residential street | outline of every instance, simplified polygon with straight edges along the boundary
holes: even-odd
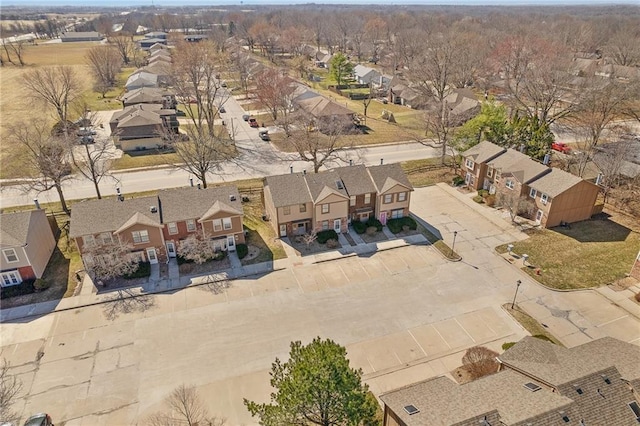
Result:
[[[494,245],[526,237],[506,223],[495,210],[469,207],[474,202],[450,187],[442,185],[416,190],[412,196],[412,211],[451,243],[452,231],[458,231],[455,249],[464,259],[460,262],[448,262],[432,246],[412,246],[314,264],[299,258],[276,261],[277,271],[232,282],[231,287],[218,295],[205,286],[179,289],[138,299],[70,309],[41,316],[5,321],[0,327],[2,353],[11,363],[24,385],[28,398],[16,407],[26,413],[48,411],[56,422],[71,425],[132,424],[163,407],[161,401],[179,384],[195,385],[212,413],[225,417],[229,425],[256,424],[242,405],[242,397],[266,401],[270,392],[268,370],[275,357],[286,357],[290,340],[310,341],[315,335],[330,338],[345,346],[353,366],[362,368],[374,394],[448,372],[459,366],[465,348],[482,344],[498,350],[503,342],[518,340],[527,333],[500,308],[513,299],[516,279],[523,282],[516,301],[569,347],[607,334],[636,344],[640,342],[640,320],[596,291],[558,292],[545,289],[493,251]]]

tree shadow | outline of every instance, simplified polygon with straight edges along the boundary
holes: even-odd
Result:
[[[550,230],[574,239],[580,242],[604,242],[625,241],[632,231],[625,226],[612,220],[610,215],[606,213],[601,213],[585,221],[573,223],[567,226],[556,226]]]
[[[224,291],[232,286],[231,280],[224,274],[213,274],[208,277],[208,281],[197,286],[199,290],[208,292],[212,294],[217,295],[223,293]]]
[[[136,312],[144,312],[155,306],[155,296],[148,294],[137,294],[131,289],[119,289],[115,295],[104,304],[103,308],[103,312],[106,318],[112,321],[118,318],[122,314],[126,314]]]

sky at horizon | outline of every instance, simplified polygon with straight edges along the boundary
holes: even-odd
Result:
[[[615,1],[607,0],[398,0],[328,0],[306,1],[284,0],[250,0],[222,1],[200,0],[0,0],[0,7],[18,6],[41,7],[61,6],[80,7],[116,7],[163,6],[217,6],[232,5],[236,6],[243,5],[247,6],[258,5],[276,5],[281,6],[292,5],[317,4],[338,5],[342,4],[363,5],[415,5],[476,6],[550,6],[554,5],[561,6],[592,5],[635,5],[640,6],[640,0],[619,0]]]

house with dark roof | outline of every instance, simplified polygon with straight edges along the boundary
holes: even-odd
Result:
[[[547,228],[557,226],[564,222],[571,223],[589,219],[593,213],[599,189],[597,185],[558,169],[551,168],[532,159],[519,151],[510,148],[506,149],[486,141],[484,141],[462,153],[464,164],[462,171],[466,185],[473,189],[487,189],[490,194],[507,195],[511,194],[530,199],[534,208],[530,218],[540,225]]]
[[[192,187],[165,190],[159,191],[157,196],[130,198],[123,196],[116,198],[84,201],[74,205],[72,210],[69,234],[75,241],[86,268],[90,270],[96,259],[96,250],[100,245],[117,242],[131,246],[131,255],[141,261],[153,263],[164,262],[171,257],[175,257],[181,241],[193,234],[199,232],[208,240],[214,249],[234,251],[237,244],[245,243],[242,223],[243,213],[240,196],[235,186],[224,186],[204,189]]]
[[[125,83],[125,87],[127,91],[134,90],[143,87],[158,87],[159,84],[157,75],[147,72],[138,70],[130,75]]]
[[[123,108],[138,104],[159,104],[163,106],[163,109],[175,109],[177,102],[175,96],[165,89],[158,88],[142,87],[123,94],[120,98],[123,104]]]
[[[141,104],[126,107],[121,111],[116,111],[110,121],[111,135],[117,148],[127,151],[135,151],[160,148],[165,145],[169,134],[177,134],[179,125],[175,109],[164,109],[162,104]]]
[[[527,425],[536,426],[559,425],[615,425],[630,426],[638,423],[640,415],[637,387],[640,382],[640,347],[608,337],[600,339],[569,349],[536,338],[526,337],[499,356],[500,370],[494,374],[460,385],[443,375],[383,394],[380,398],[384,404],[384,426],[479,425]]]
[[[2,252],[0,259],[0,286],[5,287],[20,284],[23,280],[41,278],[56,245],[56,241],[44,210],[38,209],[29,211],[10,213],[4,213],[0,215],[0,248]]]
[[[301,111],[311,117],[317,128],[322,132],[333,131],[336,125],[342,126],[343,130],[347,131],[355,126],[355,112],[323,96],[318,96],[303,98],[298,96],[293,101],[295,109]]]
[[[348,225],[352,220],[365,221],[372,217],[378,218],[384,226],[388,219],[408,216],[412,187],[398,163],[371,167],[359,166],[348,166],[314,174],[296,173],[267,177],[264,181],[263,200],[266,212],[279,236],[301,235],[314,230],[318,231],[332,229],[339,233],[347,232]]]

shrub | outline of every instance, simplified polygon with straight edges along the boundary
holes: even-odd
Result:
[[[367,227],[372,227],[372,226],[376,227],[377,231],[382,231],[383,226],[381,222],[377,219],[373,217],[370,217],[366,223]]]
[[[472,379],[477,379],[484,376],[497,372],[499,365],[496,358],[499,354],[483,346],[477,346],[468,349],[462,359],[462,362]]]
[[[417,230],[417,224],[413,218],[409,217],[402,217],[404,218],[391,219],[387,222],[387,226],[392,233],[397,234],[402,231],[403,231],[406,226],[407,230]]]
[[[326,243],[326,247],[332,249],[337,248],[339,245],[337,239],[328,239]]]
[[[37,279],[36,279],[33,285],[35,290],[38,291],[42,291],[47,289],[50,287],[50,283],[45,280],[41,278]]]
[[[477,203],[483,203],[483,201],[484,201],[482,196],[478,195],[477,195],[473,197],[473,201],[475,201]]]
[[[494,195],[487,195],[489,196],[485,197],[484,201],[488,206],[493,207],[495,206],[496,202],[496,196]]]
[[[176,256],[177,264],[180,265],[194,263],[194,260],[192,259],[187,259],[179,255]]]
[[[338,236],[336,232],[334,230],[330,229],[331,230],[326,230],[318,232],[317,235],[317,242],[321,244],[326,244],[328,240],[333,239],[337,241],[338,240]]]
[[[355,221],[351,223],[354,229],[357,234],[362,234],[366,232],[367,225],[366,224],[366,223],[359,221]]]
[[[518,342],[506,342],[502,345],[502,349],[505,351],[507,350],[516,344]]]
[[[123,279],[128,279],[145,278],[150,276],[151,270],[151,264],[148,262],[139,262],[138,264],[138,268],[133,272],[131,274],[127,274],[123,275]]]
[[[465,180],[460,176],[454,176],[452,180],[452,184],[455,186],[459,186],[463,184],[464,184]]]
[[[489,191],[484,189],[480,189],[479,191],[478,189],[478,195],[484,198],[485,198],[489,195]]]
[[[34,285],[34,280],[30,279],[26,280],[19,284],[5,287],[0,287],[0,298],[3,299],[34,293],[35,290]]]
[[[237,244],[236,246],[237,254],[239,259],[243,259],[248,253],[248,246],[245,244]]]

